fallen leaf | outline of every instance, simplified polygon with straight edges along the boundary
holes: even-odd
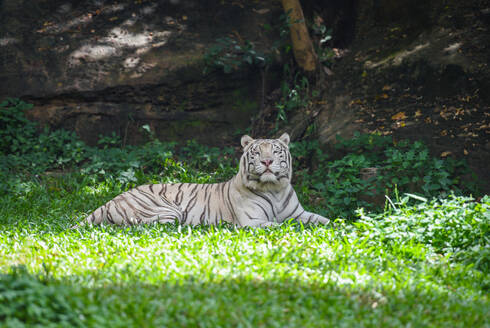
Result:
[[[452,154],[452,152],[448,151],[444,151],[446,152],[442,152],[440,156],[442,157],[446,157]]]
[[[259,14],[261,14],[261,15],[269,12],[271,10],[269,9],[266,8],[262,9],[254,9],[252,10]]]
[[[441,137],[442,136],[446,136],[448,134],[447,130],[444,130],[440,132]]]
[[[182,16],[183,21],[184,20],[187,20],[188,18],[188,17],[184,15],[185,16]]]
[[[404,112],[400,112],[396,114],[391,117],[392,120],[402,120],[407,118],[406,114]]]
[[[388,91],[391,90],[391,86],[390,85],[387,85],[383,86],[382,90],[384,91]]]
[[[330,76],[334,75],[333,71],[327,67],[324,66],[323,68],[325,73]]]
[[[463,152],[465,154],[463,155],[468,155],[469,153],[465,148]]]
[[[109,22],[110,20],[111,22],[116,20],[119,18],[116,16],[109,18]]]
[[[419,117],[422,116],[421,110],[417,110],[415,113],[415,117]]]
[[[362,105],[363,101],[361,99],[357,99],[352,101],[351,101],[350,105],[355,105],[353,104]]]

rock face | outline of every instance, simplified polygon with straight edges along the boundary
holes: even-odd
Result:
[[[400,112],[417,112],[418,117],[426,117],[432,114],[434,107],[463,105],[472,111],[482,113],[487,109],[490,93],[481,91],[489,89],[490,69],[488,65],[490,16],[482,1],[474,0],[449,4],[443,1],[425,1],[421,0],[409,1],[370,0],[358,3],[352,11],[344,14],[350,17],[355,28],[352,42],[348,44],[341,59],[336,61],[331,68],[333,72],[328,79],[328,94],[325,107],[317,118],[320,140],[327,143],[334,140],[332,133],[348,137],[356,130],[373,131],[365,125],[356,123],[371,123],[363,112],[367,109],[378,114],[383,111],[390,117]],[[385,122],[377,125],[389,128],[393,122]]]
[[[258,49],[267,49],[270,42],[261,27],[281,12],[279,7],[260,8],[260,3],[187,0],[151,1],[71,1],[67,0],[33,1],[5,0],[0,3],[0,97],[20,97],[35,104],[30,116],[51,127],[73,129],[86,141],[93,144],[100,134],[117,133],[130,143],[137,142],[141,136],[140,126],[148,123],[161,140],[194,139],[211,144],[221,142],[249,124],[251,116],[259,109],[262,87],[260,73],[254,69],[227,74],[217,71],[204,75],[204,54],[217,38],[233,34],[237,40],[252,41]]]

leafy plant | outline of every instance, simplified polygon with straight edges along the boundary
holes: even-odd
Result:
[[[114,131],[110,134],[112,135],[107,135],[105,136],[99,135],[98,145],[104,147],[102,148],[106,149],[110,147],[115,147],[120,146],[122,145],[122,141],[120,137]]]
[[[267,62],[267,58],[261,53],[257,52],[253,43],[248,40],[241,42],[229,37],[225,37],[216,39],[216,44],[210,47],[204,55],[205,68],[203,73],[206,73],[213,69],[222,69],[224,73],[230,73],[237,70],[246,65],[258,67],[262,68],[266,66]]]
[[[328,29],[324,24],[313,24],[312,27],[313,34],[319,39],[318,44],[316,47],[316,51],[318,55],[319,62],[328,67],[332,64],[335,57],[335,53],[331,47],[327,46],[328,42],[332,39],[332,28]]]
[[[308,106],[311,100],[310,93],[309,83],[308,79],[300,74],[297,73],[290,84],[287,79],[282,82],[281,87],[281,98],[275,105],[277,110],[276,123],[276,130],[280,122],[287,122],[288,114],[295,110],[304,108]],[[290,69],[285,64],[285,75],[288,75],[287,71]]]
[[[21,100],[12,98],[8,98],[0,103],[0,154],[25,153],[32,151],[30,147],[36,136],[37,132],[37,128],[36,124],[25,117],[25,111],[30,109],[34,106],[32,104],[28,104]]]
[[[374,135],[366,135],[356,134],[353,139],[347,140],[340,139],[336,147],[337,159],[331,160],[330,156],[321,151],[316,142],[304,142],[292,145],[291,149],[293,156],[299,159],[296,168],[296,179],[299,183],[302,200],[314,200],[319,210],[329,217],[350,217],[357,207],[365,207],[371,210],[383,204],[384,194],[391,195],[397,190],[401,192],[417,192],[425,196],[449,195],[451,192],[460,193],[468,188],[460,183],[460,176],[467,173],[467,168],[464,162],[450,159],[441,159],[430,156],[428,148],[422,142],[414,142],[402,141],[395,144],[391,138]],[[361,176],[361,170],[366,168],[375,168],[378,173],[370,178]],[[308,160],[310,164],[306,168],[304,159],[306,150],[314,151]],[[312,161],[318,163],[315,168],[310,169]]]
[[[442,256],[449,256],[455,260],[470,264],[484,272],[488,272],[490,268],[490,251],[488,247],[490,243],[490,197],[486,196],[482,198],[480,202],[476,202],[470,197],[458,197],[451,195],[446,198],[429,200],[412,194],[405,194],[384,212],[375,214],[367,214],[362,210],[357,211],[360,218],[355,224],[360,233],[372,235],[373,231],[382,236],[385,243],[408,243],[415,242],[427,245],[431,251]],[[417,204],[410,204],[413,200]]]

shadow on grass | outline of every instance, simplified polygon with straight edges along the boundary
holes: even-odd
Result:
[[[0,274],[0,319],[7,327],[22,324],[43,326],[54,325],[78,327],[93,326],[128,327],[138,326],[143,327],[289,327],[347,327],[362,326],[375,327],[424,326],[479,327],[485,325],[488,306],[486,302],[463,299],[451,293],[443,293],[432,290],[377,291],[342,287],[335,284],[312,284],[288,279],[276,281],[235,279],[205,282],[186,277],[176,283],[165,281],[149,284],[139,280],[125,283],[101,282],[94,288],[80,282],[81,277],[71,276],[60,280],[29,274],[21,267],[17,267],[9,274]]]

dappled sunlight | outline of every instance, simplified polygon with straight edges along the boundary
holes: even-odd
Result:
[[[126,9],[126,4],[100,5],[99,9],[73,18],[64,22],[45,21],[37,33],[46,35],[61,34],[69,32],[80,33],[82,28],[90,29],[91,35],[80,42],[78,49],[72,50],[68,57],[68,65],[73,68],[88,63],[95,63],[115,57],[122,59],[125,70],[129,71],[134,70],[141,73],[156,66],[154,63],[146,63],[141,56],[154,48],[165,46],[172,35],[176,32],[180,33],[187,27],[168,15],[162,19],[169,26],[169,30],[156,29],[153,25],[145,23],[145,17],[154,14],[158,5],[154,3],[144,6],[116,26],[112,27],[109,31],[99,31],[100,25],[100,20],[117,21],[121,18],[114,16],[108,16]],[[58,10],[59,14],[68,13],[72,10],[71,4],[64,4]],[[0,46],[16,42],[11,38],[1,38]],[[58,52],[63,52],[70,48],[69,44],[56,48]],[[62,36],[59,40],[63,41],[67,36]],[[138,22],[138,27],[134,28]]]
[[[70,57],[70,65],[77,65],[81,64],[81,60],[90,61],[95,61],[99,60],[113,56],[117,54],[117,49],[114,47],[106,45],[85,45],[71,54]]]
[[[454,197],[443,204],[425,202],[421,205],[409,206],[397,203],[399,208],[383,215],[383,219],[363,215],[355,224],[340,221],[326,226],[303,225],[293,221],[273,228],[236,228],[230,225],[192,227],[173,224],[130,226],[103,225],[69,229],[75,216],[82,216],[130,186],[109,180],[106,172],[106,180],[99,182],[91,176],[42,177],[18,190],[18,195],[1,195],[5,208],[0,208],[0,273],[0,298],[3,294],[2,286],[17,286],[9,298],[9,306],[17,308],[10,317],[32,318],[22,312],[25,307],[36,307],[40,298],[46,311],[59,312],[59,298],[70,304],[68,313],[77,313],[74,318],[88,325],[102,312],[111,323],[123,310],[125,327],[144,318],[147,324],[157,325],[164,319],[174,324],[183,318],[209,320],[210,327],[218,320],[231,321],[228,312],[232,303],[237,322],[249,322],[254,326],[276,322],[296,322],[298,326],[339,323],[353,322],[369,313],[374,321],[393,319],[393,327],[405,323],[420,327],[422,318],[413,306],[423,306],[423,320],[431,322],[481,322],[487,300],[482,295],[485,276],[473,263],[465,264],[465,257],[452,260],[451,255],[465,238],[478,245],[471,236],[479,236],[484,213],[489,204],[485,198],[481,204]],[[457,233],[453,246],[439,246],[437,230],[446,236]],[[456,231],[457,222],[468,221],[468,231]],[[182,311],[188,310],[194,314],[182,317]],[[401,310],[393,313],[393,306]],[[432,229],[421,229],[429,224]]]
[[[84,314],[84,320],[89,320],[99,312],[104,311],[106,317],[135,304],[141,312],[125,311],[125,325],[143,316],[148,324],[166,318],[174,324],[182,319],[182,311],[192,311],[190,318],[213,322],[222,315],[229,320],[247,321],[257,325],[261,323],[283,321],[286,314],[289,323],[296,322],[300,326],[355,322],[360,314],[371,313],[377,320],[393,318],[393,327],[403,323],[421,323],[419,313],[412,310],[414,306],[424,306],[424,319],[442,323],[448,320],[481,320],[486,301],[478,295],[478,288],[468,275],[468,269],[461,265],[452,265],[450,273],[441,272],[447,265],[443,263],[427,265],[423,262],[399,261],[388,256],[377,264],[378,248],[389,249],[374,239],[371,247],[363,247],[364,252],[354,255],[356,241],[347,237],[341,238],[342,232],[322,227],[300,228],[297,224],[271,229],[236,229],[229,227],[184,227],[171,225],[157,226],[116,228],[105,226],[66,231],[52,236],[20,233],[3,244],[11,251],[0,258],[0,295],[2,285],[18,280],[15,296],[10,298],[12,306],[20,305],[35,306],[37,298],[25,296],[35,292],[39,297],[49,299],[54,291],[72,303],[71,309]],[[46,309],[57,309],[57,301],[47,301]],[[227,313],[232,305],[235,315],[232,320]],[[86,300],[95,305],[88,308],[81,306]],[[392,312],[393,305],[401,310]],[[332,252],[332,241],[335,246],[336,252]]]
[[[132,33],[122,27],[115,27],[110,31],[106,37],[102,38],[94,44],[84,45],[70,54],[69,59],[69,64],[75,66],[80,65],[83,61],[96,61],[110,57],[127,57],[124,61],[124,67],[128,69],[136,68],[142,60],[139,56],[144,54],[153,48],[164,46],[167,42],[173,32],[169,31],[160,31],[140,33]]]
[[[40,33],[57,33],[55,34],[63,33],[75,28],[86,25],[93,22],[94,16],[92,13],[87,13],[74,18],[65,22],[53,23],[55,22],[45,22],[43,27],[36,32]],[[115,5],[104,6],[97,10],[97,15],[114,13],[120,11],[124,10],[126,6],[125,4],[113,4]],[[61,14],[69,14],[72,9],[71,4],[64,4],[57,10]]]
[[[416,54],[429,47],[430,43],[426,41],[425,43],[417,45],[411,49],[407,49],[399,52],[384,59],[376,62],[368,61],[365,62],[365,68],[373,69],[387,64],[391,64],[395,66],[398,66],[402,64],[403,60]]]

